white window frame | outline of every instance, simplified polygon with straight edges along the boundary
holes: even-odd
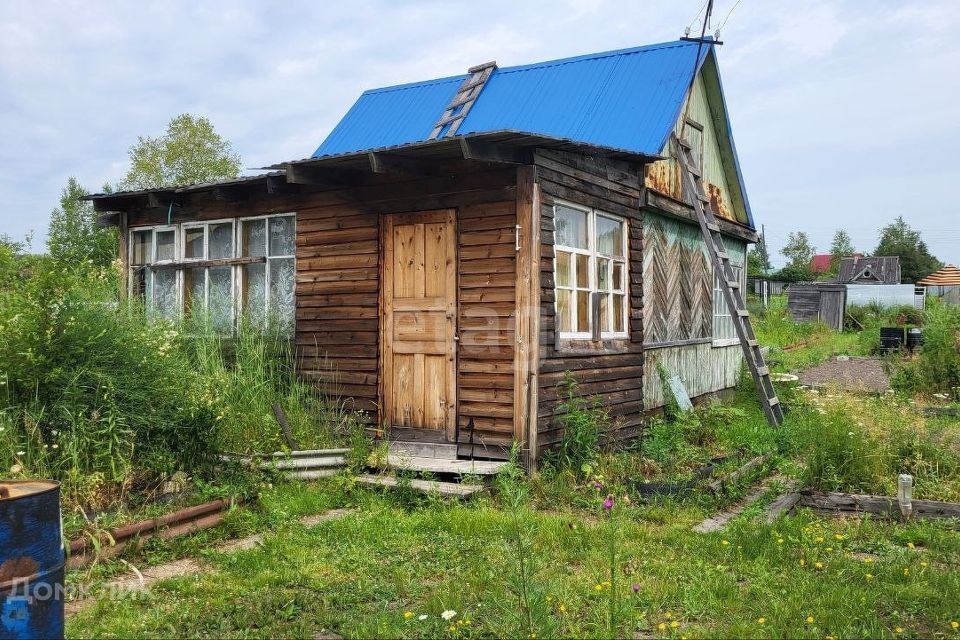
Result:
[[[146,269],[148,281],[145,285],[151,294],[151,300],[145,300],[148,316],[153,317],[156,291],[154,266],[175,263],[184,264],[182,268],[174,268],[176,296],[177,320],[184,318],[185,285],[184,271],[191,262],[203,262],[209,260],[210,226],[228,223],[232,224],[233,230],[232,235],[233,245],[231,259],[240,258],[242,249],[242,223],[246,221],[263,220],[266,227],[264,264],[265,268],[264,317],[268,317],[272,304],[270,290],[271,261],[277,259],[292,259],[296,273],[296,212],[290,212],[200,221],[194,220],[170,224],[133,226],[128,229],[126,286],[129,297],[135,296],[133,274],[134,238],[137,233],[149,231],[151,245],[147,264],[138,266]],[[284,217],[293,219],[294,250],[293,254],[270,255],[269,219]],[[231,265],[231,326],[235,327],[242,310],[242,265]],[[195,228],[204,228],[203,258],[186,258],[186,230]],[[166,260],[157,260],[157,234],[166,231],[174,231],[174,258]],[[204,305],[209,302],[209,279],[205,273],[204,288]],[[294,297],[296,284],[294,281]]]
[[[556,243],[554,247],[554,287],[556,330],[560,339],[579,340],[592,340],[594,312],[593,305],[593,294],[598,293],[597,270],[598,258],[609,259],[610,270],[608,280],[611,284],[610,290],[604,293],[604,303],[609,305],[608,316],[612,324],[613,304],[613,295],[623,295],[622,323],[623,331],[600,331],[600,340],[629,338],[630,281],[629,276],[629,223],[628,219],[602,210],[566,201],[556,200],[553,208],[555,217],[559,206],[579,211],[585,213],[587,218],[587,249],[568,246]],[[570,304],[573,317],[577,316],[577,297],[586,293],[591,297],[588,306],[588,331],[559,331],[559,297],[557,293],[560,288],[572,291]],[[599,253],[597,247],[596,224],[597,217],[603,217],[621,224],[622,231],[623,259]],[[559,287],[557,250],[571,254],[571,282],[569,287]],[[577,264],[576,255],[584,255],[588,257],[588,290],[577,287]],[[615,289],[612,285],[613,262],[623,262],[622,289]]]
[[[296,213],[291,213],[272,214],[237,218],[235,226],[235,255],[241,258],[242,236],[243,222],[261,220],[265,220],[266,229],[264,253],[265,263],[264,276],[265,280],[264,299],[265,303],[264,317],[269,317],[271,312],[272,304],[270,286],[272,266],[271,261],[275,259],[294,259],[294,273],[296,273]],[[274,256],[270,253],[269,218],[294,217],[294,253]],[[239,268],[235,281],[236,288],[234,298],[236,308],[242,313],[242,299],[243,275]],[[294,297],[296,284],[294,281]]]
[[[720,281],[720,274],[714,269],[712,317],[711,323],[712,347],[724,347],[738,345],[740,341],[733,326],[732,314],[724,296]],[[733,336],[716,337],[717,319],[729,319],[734,332]],[[741,291],[746,291],[746,258],[744,254],[743,264],[735,264],[731,259],[731,266],[735,273],[739,269],[739,280]]]
[[[181,263],[200,262],[210,260],[209,254],[210,226],[228,223],[232,225],[232,254],[229,258],[236,258],[238,253],[237,244],[238,239],[237,228],[239,224],[237,218],[225,218],[207,221],[185,221],[180,224],[179,258]],[[187,230],[201,228],[204,232],[203,241],[203,256],[199,258],[186,258]],[[230,267],[230,288],[231,294],[230,317],[230,325],[234,327],[238,316],[238,309],[236,301],[236,294],[237,270],[234,265]],[[181,319],[185,311],[186,290],[185,269],[178,269],[178,277],[180,281],[178,285],[180,294],[178,304]],[[203,303],[205,308],[209,310],[209,298],[210,290],[208,270],[212,267],[202,267],[204,271],[204,286]]]

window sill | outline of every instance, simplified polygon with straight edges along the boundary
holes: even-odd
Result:
[[[591,355],[601,353],[613,354],[620,353],[629,353],[633,351],[633,344],[628,337],[604,338],[599,341],[594,341],[589,339],[571,338],[561,338],[555,344],[555,351],[568,355]]]

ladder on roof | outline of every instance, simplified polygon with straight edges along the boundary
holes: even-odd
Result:
[[[778,427],[783,421],[783,409],[771,381],[769,368],[765,362],[747,310],[739,279],[735,277],[716,217],[711,208],[703,188],[702,172],[694,159],[692,145],[673,134],[672,139],[674,153],[681,170],[683,190],[691,200],[716,273],[727,305],[751,375],[757,388],[762,407],[769,423]]]
[[[463,80],[456,93],[435,125],[428,139],[433,140],[441,138],[454,136],[479,95],[497,67],[496,62],[492,61],[468,69],[469,76]]]

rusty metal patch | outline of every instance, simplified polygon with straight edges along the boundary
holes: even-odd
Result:
[[[711,208],[716,215],[732,221],[736,221],[735,217],[726,205],[723,195],[722,189],[714,183],[706,182],[705,184],[707,195],[709,199]]]
[[[36,561],[27,555],[22,557],[12,558],[0,564],[0,584],[8,582],[17,579],[30,577],[37,573],[39,567]]]

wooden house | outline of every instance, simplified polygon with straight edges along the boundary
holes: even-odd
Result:
[[[393,439],[422,438],[460,444],[459,455],[502,458],[512,443],[521,442],[531,462],[562,437],[556,417],[567,371],[577,380],[576,394],[596,397],[612,418],[608,442],[628,440],[641,432],[644,415],[663,404],[657,364],[680,376],[692,397],[703,396],[735,385],[741,369],[741,350],[691,207],[682,198],[678,164],[670,158],[668,140],[674,131],[695,148],[713,208],[743,283],[746,248],[756,237],[727,114],[713,45],[678,41],[516,67],[478,66],[464,75],[366,91],[310,158],[276,164],[269,173],[215,183],[91,196],[98,210],[120,228],[130,294],[143,296],[157,316],[175,318],[202,304],[227,328],[243,313],[260,320],[270,315],[289,325],[295,338],[303,377],[348,400]]]
[[[901,273],[900,258],[896,256],[869,256],[855,255],[841,258],[837,279],[838,283],[849,284],[897,285],[901,283]]]

